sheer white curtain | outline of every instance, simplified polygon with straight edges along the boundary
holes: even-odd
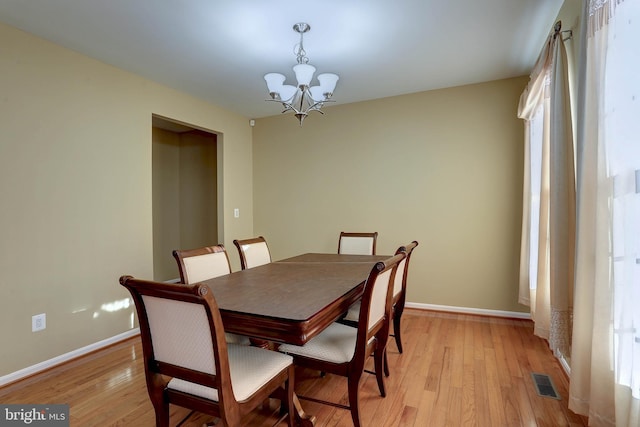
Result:
[[[559,24],[555,32],[549,38],[532,72],[529,84],[521,96],[518,115],[525,120],[525,172],[523,194],[523,222],[521,252],[519,302],[529,306],[535,325],[534,333],[548,340],[556,355],[569,355],[574,277],[575,217],[575,190],[574,145],[570,89],[570,61]]]
[[[640,0],[590,0],[584,13],[587,18],[586,53],[584,63],[584,95],[578,141],[578,215],[575,311],[571,364],[570,398],[569,407],[575,412],[588,416],[591,426],[640,427]]]

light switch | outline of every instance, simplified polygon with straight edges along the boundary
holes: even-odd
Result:
[[[239,218],[240,214],[239,213],[239,208],[235,208],[234,211],[234,216],[235,218]]]

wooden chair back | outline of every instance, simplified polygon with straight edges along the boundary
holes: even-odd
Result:
[[[402,246],[397,250],[406,254],[406,256],[399,266],[394,283],[394,289],[392,303],[393,335],[397,346],[400,353],[403,353],[401,318],[404,310],[406,299],[406,295],[407,281],[409,265],[413,250],[417,247],[418,243],[417,241],[413,241],[406,246]]]
[[[227,252],[223,244],[218,245],[186,250],[174,250],[173,255],[176,260],[178,265],[181,282],[185,284],[197,283],[212,278],[231,273],[231,267]]]
[[[272,261],[269,248],[265,239],[263,236],[253,238],[233,241],[238,250],[242,269],[247,269],[270,263]]]
[[[399,264],[405,257],[405,253],[399,253],[388,259],[377,263],[372,269],[365,283],[365,287],[361,302],[358,327],[358,336],[354,358],[357,358],[358,367],[373,351],[372,343],[377,349],[385,349],[389,332],[391,317],[393,283]]]
[[[376,255],[376,245],[378,233],[376,232],[346,232],[342,231],[339,236],[338,253],[341,254],[370,255]]]
[[[418,241],[412,241],[411,243],[405,246],[399,247],[396,253],[403,252],[407,255],[400,263],[398,267],[398,271],[395,277],[394,284],[394,289],[393,293],[394,303],[395,304],[401,296],[400,294],[406,291],[406,281],[409,263],[413,249],[418,245]]]

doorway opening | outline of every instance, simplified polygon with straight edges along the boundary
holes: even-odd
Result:
[[[155,281],[173,281],[179,278],[178,267],[171,253],[175,249],[188,249],[217,244],[219,240],[218,229],[218,134],[166,118],[153,115],[152,120],[152,196],[153,226],[153,273]]]

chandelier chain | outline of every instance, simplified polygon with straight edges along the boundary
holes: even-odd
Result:
[[[309,63],[309,59],[306,55],[306,51],[304,50],[303,41],[303,32],[300,32],[300,42],[294,46],[294,54],[296,55],[298,64],[307,64]]]

